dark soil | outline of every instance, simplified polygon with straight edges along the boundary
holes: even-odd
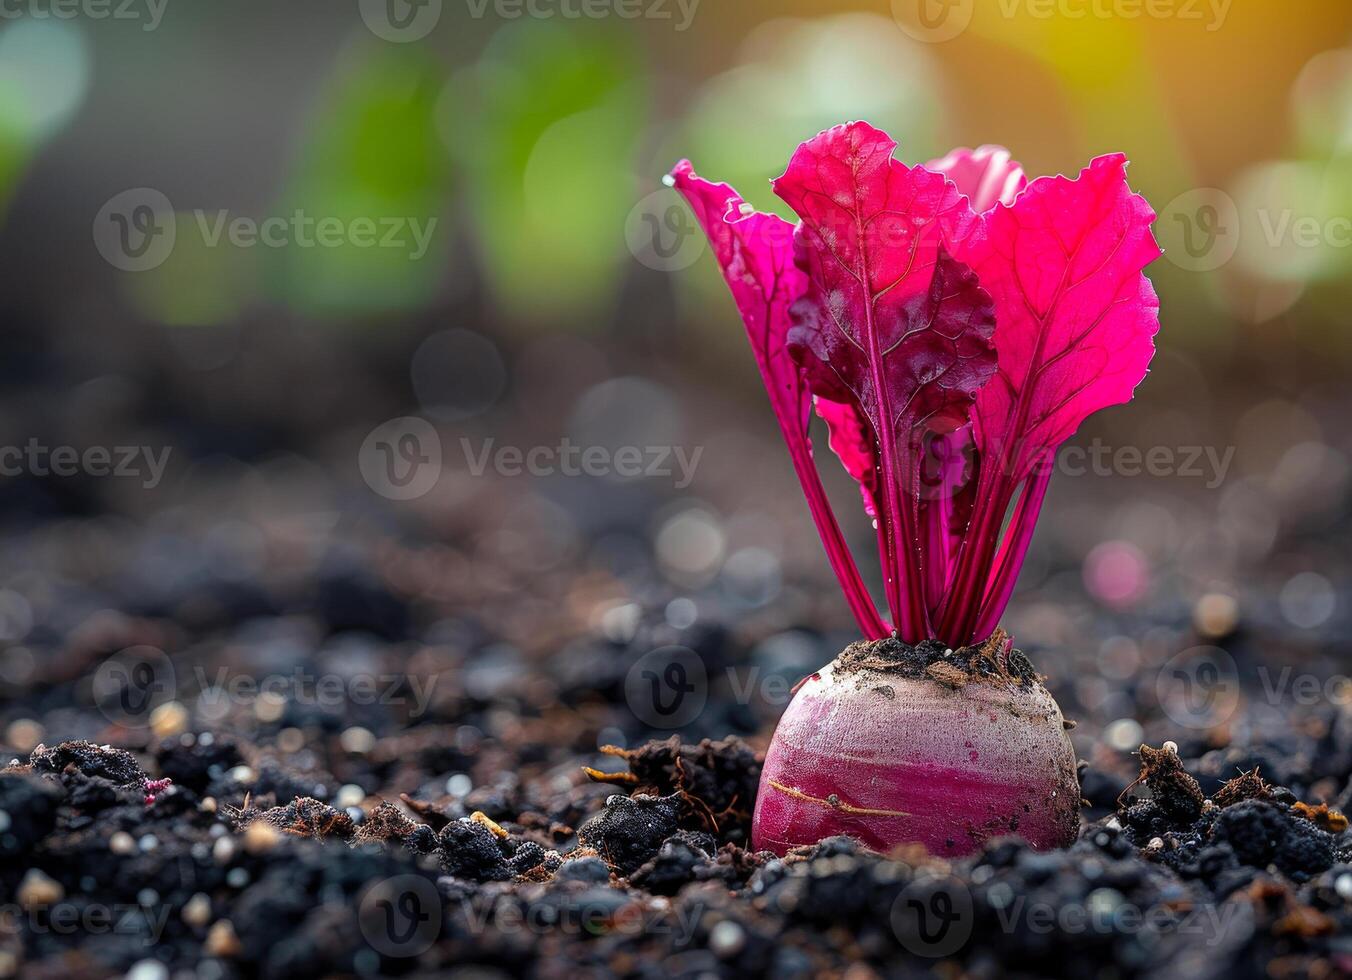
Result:
[[[756,758],[738,738],[683,746],[672,738],[623,753],[629,772],[607,780],[635,788],[599,801],[584,782],[535,809],[517,803],[502,821],[445,801],[408,811],[387,801],[347,811],[308,796],[272,806],[232,805],[181,784],[148,808],[137,795],[145,774],[126,752],[81,741],[41,748],[0,774],[0,809],[8,818],[3,884],[11,906],[6,961],[29,977],[117,971],[149,958],[177,968],[208,958],[215,976],[398,972],[481,964],[512,974],[803,975],[849,970],[893,974],[922,970],[930,953],[952,952],[973,975],[1101,975],[1105,963],[1121,976],[1329,976],[1352,968],[1346,932],[1352,921],[1352,843],[1338,814],[1309,812],[1287,791],[1250,772],[1227,782],[1208,800],[1173,749],[1141,748],[1142,775],[1115,815],[1087,824],[1077,845],[1062,853],[1035,853],[1016,840],[992,843],[973,858],[952,865],[908,850],[885,858],[838,837],[780,858],[746,851],[746,799],[758,776]],[[190,771],[202,740],[182,735],[155,745],[156,767]],[[114,909],[107,932],[60,929],[62,917],[95,921],[102,902]],[[943,931],[923,920],[926,907],[949,917]],[[594,811],[574,830],[565,823],[582,810]]]
[[[864,670],[896,673],[911,679],[930,678],[952,686],[982,680],[1014,683],[1026,687],[1038,682],[1037,672],[1024,652],[1013,647],[1010,637],[998,629],[995,634],[982,643],[955,649],[938,640],[928,640],[912,645],[893,637],[875,641],[859,641],[850,645],[835,662],[845,672]]]
[[[1243,762],[1276,753],[1257,745],[1221,758],[1190,745],[1139,748],[1136,773],[1085,764],[1086,820],[1079,841],[1065,852],[1036,853],[1016,839],[992,842],[973,858],[947,863],[910,848],[885,857],[838,838],[780,857],[748,850],[759,755],[742,737],[683,741],[677,736],[586,750],[608,712],[571,694],[553,670],[533,667],[507,682],[538,705],[505,717],[501,698],[449,647],[410,656],[411,669],[442,670],[449,689],[435,693],[427,717],[395,725],[402,708],[384,704],[355,722],[356,707],[239,699],[215,726],[168,732],[163,710],[154,729],[97,725],[120,736],[125,749],[76,739],[35,746],[0,772],[0,886],[5,896],[0,973],[32,978],[130,973],[141,980],[193,971],[211,977],[408,974],[475,969],[493,976],[905,976],[959,968],[971,976],[1280,977],[1352,975],[1352,836],[1338,807],[1308,797],[1311,759],[1325,746],[1348,757],[1349,727],[1313,725],[1272,770]],[[894,657],[896,670],[919,671],[956,659],[973,672],[992,662],[988,651],[952,652],[884,643],[853,647],[846,657]],[[54,684],[40,698],[42,728],[95,717]],[[713,664],[724,647],[716,630],[689,637]],[[1025,657],[1008,658],[1015,677],[1033,677]],[[621,665],[631,657],[624,646],[605,644]]]
[[[791,688],[854,640],[796,502],[785,504],[785,539],[807,558],[785,559],[773,582],[673,586],[645,545],[651,519],[623,487],[566,485],[536,535],[568,505],[578,532],[551,567],[526,548],[502,558],[476,539],[543,500],[537,484],[492,485],[416,520],[332,483],[311,512],[277,515],[261,470],[233,484],[213,474],[213,507],[187,506],[142,523],[94,518],[30,524],[0,591],[0,857],[0,978],[132,976],[136,980],[455,974],[462,977],[915,977],[1289,978],[1352,976],[1352,698],[1268,697],[1257,670],[1263,664],[1325,679],[1347,670],[1349,620],[1297,635],[1275,615],[1261,568],[1224,633],[1197,633],[1190,606],[1167,596],[1147,609],[1110,614],[1080,592],[1078,572],[1054,553],[1012,610],[1011,630],[1035,655],[1068,719],[1082,763],[1083,830],[1070,850],[1038,854],[1016,839],[993,841],[973,857],[948,863],[909,848],[883,856],[836,838],[779,858],[749,848],[760,759]],[[1224,646],[1243,696],[1233,716],[1190,728],[1171,717],[1156,684],[1180,649]],[[852,646],[844,661],[874,669],[1034,683],[1030,660],[1002,643],[964,650],[885,642]],[[673,676],[657,651],[684,655],[679,679],[700,703],[666,729],[635,700],[651,679]]]

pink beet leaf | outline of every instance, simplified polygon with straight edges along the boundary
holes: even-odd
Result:
[[[887,600],[897,636],[912,643],[931,637],[964,646],[990,635],[1008,603],[1049,482],[1056,450],[1093,411],[1128,400],[1147,370],[1158,325],[1158,302],[1143,269],[1160,254],[1149,227],[1155,214],[1127,185],[1123,155],[1100,156],[1078,176],[1026,181],[1021,167],[999,146],[956,151],[921,168],[896,161],[894,140],[864,122],[829,129],[799,147],[773,189],[799,216],[798,224],[751,210],[729,186],[702,180],[685,161],[670,175],[708,236],[742,319],[794,466],[833,568],[865,637],[876,638],[890,631],[869,598],[815,470],[808,432],[812,404],[828,426],[830,446],[859,486],[866,511],[875,518]]]

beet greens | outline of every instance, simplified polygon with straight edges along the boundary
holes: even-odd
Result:
[[[1158,300],[1142,270],[1161,254],[1150,229],[1155,212],[1127,186],[1123,154],[1099,156],[1074,179],[1058,176],[1029,181],[1002,148],[961,149],[921,167],[894,160],[895,140],[864,122],[852,122],[825,131],[800,146],[772,188],[800,217],[797,225],[751,208],[727,185],[704,181],[685,160],[669,176],[704,228],[746,327],[767,391],[828,558],[864,637],[968,645],[991,635],[1010,600],[1048,485],[1056,450],[1093,411],[1128,401],[1149,367],[1158,325]],[[814,465],[808,430],[813,408],[828,426],[830,446],[855,481],[876,526],[890,624],[879,615],[845,542]]]

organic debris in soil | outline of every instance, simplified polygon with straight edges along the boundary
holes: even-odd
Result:
[[[635,795],[595,796],[599,786],[551,770],[466,797],[460,801],[403,805],[370,794],[368,809],[302,793],[266,808],[255,804],[257,787],[271,804],[280,786],[318,786],[314,776],[284,767],[238,773],[238,802],[215,805],[196,792],[213,783],[225,786],[217,765],[194,773],[189,749],[154,754],[159,761],[175,757],[185,785],[144,809],[134,791],[146,776],[132,754],[71,742],[0,773],[0,888],[25,900],[16,933],[0,941],[0,966],[9,958],[26,976],[67,976],[68,956],[90,963],[87,976],[126,971],[151,956],[176,971],[209,962],[218,977],[449,971],[466,963],[490,964],[508,975],[807,976],[922,972],[941,951],[954,960],[954,973],[993,976],[1094,976],[1110,963],[1118,977],[1336,976],[1349,970],[1345,936],[1352,930],[1352,847],[1334,812],[1302,802],[1251,770],[1237,774],[1208,800],[1175,748],[1142,748],[1140,775],[1112,815],[1089,824],[1069,851],[1035,852],[1016,839],[990,841],[976,856],[941,862],[913,847],[885,857],[836,837],[779,858],[738,844],[745,827],[730,815],[753,807],[759,762],[747,746],[735,740],[684,744],[673,738],[610,754],[625,759]],[[123,931],[100,937],[45,929],[47,910],[75,901],[132,906],[154,897]],[[951,948],[936,948],[933,930],[906,910],[926,908],[958,915],[958,941]],[[454,816],[470,796],[513,811],[502,817],[480,811]],[[114,787],[109,805],[90,811],[90,786]],[[401,909],[424,916],[385,932]],[[560,819],[577,811],[588,813],[575,834]],[[706,826],[706,812],[727,814],[716,830]],[[422,897],[381,891],[398,885]],[[158,933],[155,909],[168,910]]]
[[[835,661],[835,668],[845,672],[864,671],[891,672],[913,679],[930,678],[950,686],[982,681],[1010,683],[1029,687],[1039,681],[1036,670],[1023,652],[1012,647],[1011,638],[1002,630],[998,630],[983,643],[954,649],[938,640],[928,640],[912,645],[893,637],[872,641],[857,641],[845,649]]]
[[[1136,781],[1124,791],[1123,796],[1128,796],[1134,788],[1143,784],[1150,789],[1155,806],[1173,821],[1180,822],[1195,820],[1202,812],[1206,799],[1199,783],[1185,769],[1175,746],[1166,746],[1158,750],[1143,744],[1139,750],[1141,765],[1140,773]]]
[[[676,795],[681,803],[680,825],[723,835],[725,839],[744,843],[749,840],[755,797],[759,782],[762,761],[741,739],[734,737],[716,741],[705,739],[697,745],[683,745],[677,735],[663,741],[652,741],[634,750],[604,745],[601,752],[624,760],[629,765],[629,772],[605,773],[589,767],[585,770],[592,779],[630,789],[631,794],[658,797]]]

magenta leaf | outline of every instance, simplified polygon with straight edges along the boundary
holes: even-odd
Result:
[[[816,413],[824,420],[828,428],[830,447],[851,477],[859,483],[866,513],[871,517],[878,517],[876,498],[878,478],[876,440],[868,423],[852,402],[836,402],[820,396],[815,399]]]
[[[997,305],[999,372],[977,401],[978,440],[984,453],[1001,450],[1012,476],[1023,478],[1043,451],[1060,446],[1094,411],[1128,401],[1148,370],[1158,329],[1158,299],[1143,269],[1161,254],[1150,227],[1155,215],[1144,199],[1130,191],[1125,178],[1126,156],[1116,154],[1097,158],[1073,181],[1063,177],[1038,179],[1011,206],[996,209],[987,223],[986,234],[964,255]]]
[[[1006,588],[987,589],[1000,525],[1019,485],[1094,411],[1128,401],[1148,370],[1158,326],[1158,299],[1143,269],[1161,254],[1150,228],[1155,213],[1126,183],[1124,155],[1099,156],[1074,180],[1061,176],[1034,181],[1008,206],[998,206],[986,216],[983,234],[969,237],[960,250],[996,303],[999,371],[980,393],[973,416],[983,465],[978,500],[943,616],[943,633],[952,643],[975,639],[976,624],[998,618],[1008,597]],[[1008,536],[1025,548],[1032,532],[1011,526]],[[1009,554],[1006,578],[1016,575],[1024,553]],[[1025,508],[1036,519],[1037,506]]]
[[[943,176],[893,160],[894,140],[866,123],[856,122],[825,131],[798,148],[774,189],[802,218],[795,235],[796,260],[809,279],[807,293],[792,308],[794,323],[788,341],[817,394],[832,401],[855,403],[877,437],[881,478],[878,486],[888,600],[901,637],[915,642],[930,633],[916,530],[917,451],[925,431],[948,432],[963,424],[977,391],[994,370],[992,303],[970,269],[950,255],[944,245],[965,239],[978,222],[965,197]]]
[[[806,498],[831,563],[862,632],[871,638],[881,638],[891,632],[875,609],[831,509],[814,464],[808,432],[812,395],[785,344],[790,323],[789,306],[806,290],[807,278],[793,263],[793,225],[774,215],[752,211],[729,185],[699,178],[688,161],[680,162],[671,173],[670,182],[685,197],[706,234],[742,318],[760,372]]]
[[[936,636],[955,646],[979,641],[995,630],[1015,587],[1054,468],[1056,450],[1094,411],[1127,401],[1148,370],[1158,326],[1158,300],[1142,270],[1161,253],[1149,228],[1155,214],[1127,185],[1123,155],[1098,157],[1076,178],[1042,178],[1029,185],[1019,164],[1002,147],[961,148],[920,168],[894,160],[895,141],[864,122],[829,129],[800,146],[773,188],[801,218],[797,225],[751,210],[728,185],[704,182],[683,162],[670,177],[705,229],[740,312],[800,482],[831,562],[863,632],[873,638],[889,631],[868,597],[815,470],[808,430],[812,404],[828,426],[830,447],[859,486],[865,509],[875,520],[887,599],[899,636],[910,642]]]
[[[997,204],[1012,204],[1017,195],[1028,185],[1022,166],[1012,158],[1008,150],[997,145],[984,145],[976,149],[958,148],[943,157],[924,164],[926,170],[941,173],[955,184],[960,192],[967,197],[973,210],[980,214],[988,211]]]

